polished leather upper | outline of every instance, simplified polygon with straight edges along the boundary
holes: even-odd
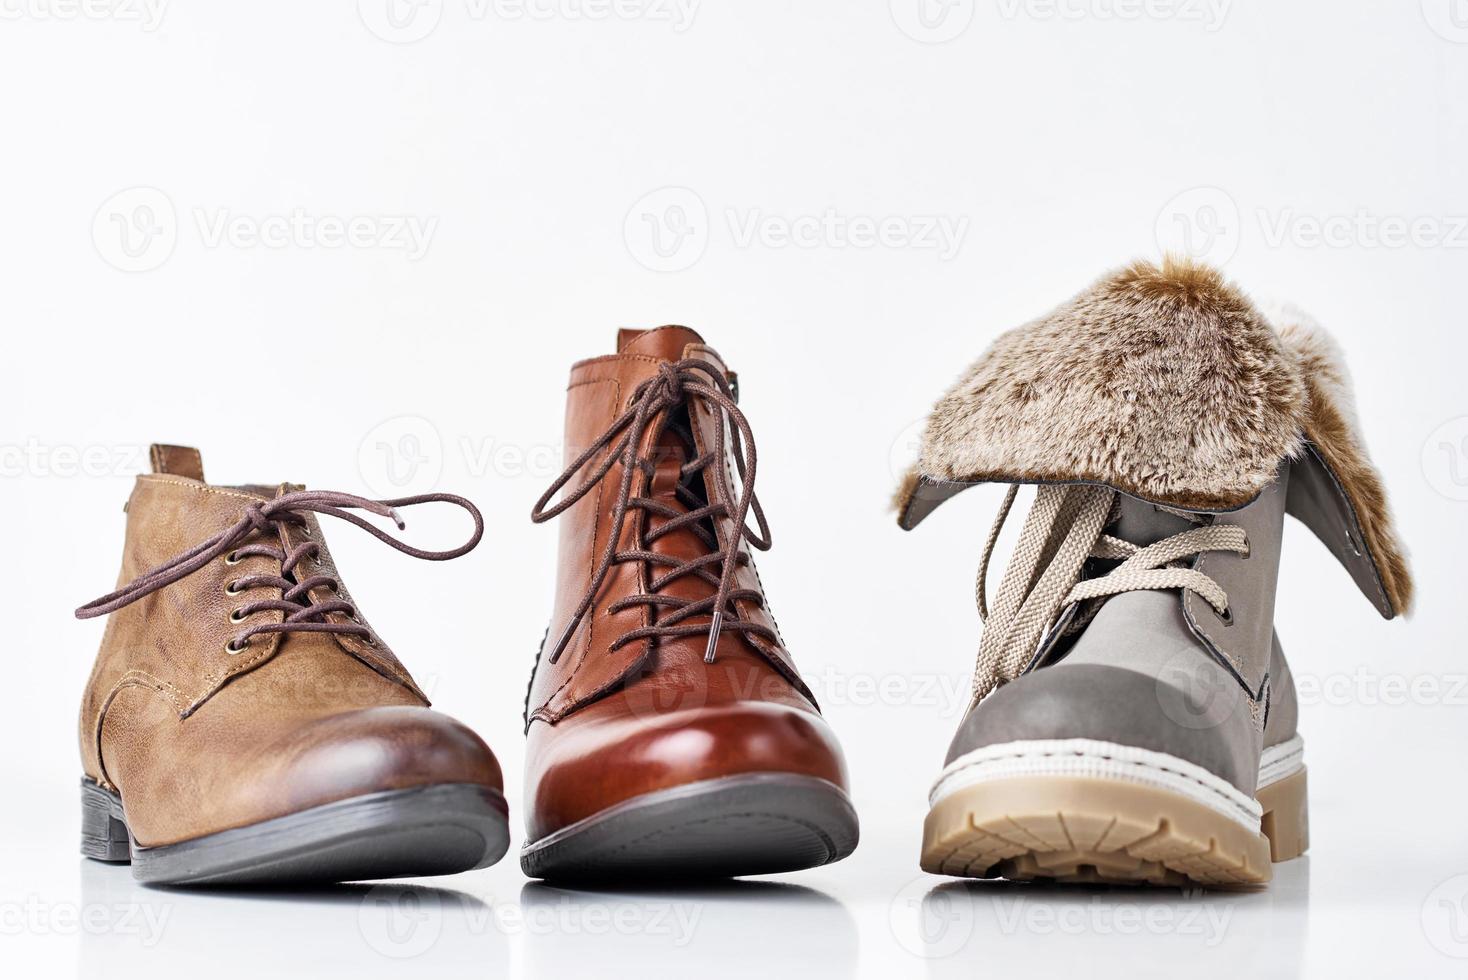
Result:
[[[614,564],[591,610],[558,661],[540,656],[527,697],[526,823],[532,841],[634,796],[695,781],[740,773],[777,771],[816,776],[845,787],[845,769],[838,745],[782,645],[728,629],[720,634],[713,663],[705,663],[706,632],[685,637],[651,637],[613,648],[619,635],[654,622],[654,607],[643,605],[610,611],[617,599],[646,592],[656,572],[641,560]],[[571,368],[565,428],[568,459],[591,445],[625,409],[636,388],[669,362],[696,357],[729,377],[723,363],[692,329],[673,327],[619,333],[617,354],[579,362]],[[597,559],[607,546],[614,500],[623,475],[617,461],[595,489],[561,515],[558,572],[548,645],[564,630],[587,588]],[[684,462],[709,450],[722,417],[695,398],[687,406],[689,438],[654,425],[638,452],[653,463],[652,473],[636,472],[633,491],[686,513],[674,491]],[[645,544],[650,551],[684,560],[708,553],[707,545],[689,528],[643,541],[642,532],[659,528],[672,518],[641,510],[628,518],[617,550],[633,551]],[[693,574],[669,581],[661,593],[691,600],[713,596],[713,586]],[[739,617],[764,624],[778,637],[778,629],[766,605],[739,599]],[[748,555],[748,546],[727,516],[712,522],[721,547],[733,542]],[[735,588],[762,592],[752,560],[735,569]],[[706,472],[704,493],[715,492]],[[686,622],[708,624],[707,614]]]
[[[241,654],[225,649],[244,624],[230,621],[232,612],[251,600],[281,597],[281,589],[261,585],[229,594],[228,587],[243,576],[280,574],[268,556],[254,555],[235,561],[222,557],[188,576],[111,613],[82,704],[78,731],[85,774],[121,794],[129,828],[141,846],[174,843],[360,794],[446,782],[471,783],[502,790],[500,767],[484,743],[468,728],[431,709],[421,691],[381,638],[301,632],[256,635]],[[130,497],[120,582],[130,581],[238,521],[244,509],[289,487],[214,487],[203,482],[202,465],[193,449],[154,447],[154,473],[140,476]],[[321,528],[312,515],[298,525],[269,527],[286,551],[306,534],[322,543]],[[324,546],[310,568],[341,578]],[[267,609],[248,616],[249,621],[281,622],[284,613]],[[308,601],[323,602],[332,590],[324,587],[311,590]]]

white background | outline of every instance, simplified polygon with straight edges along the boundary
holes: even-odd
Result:
[[[103,974],[577,976],[623,968],[651,975],[1053,975],[1069,969],[1142,975],[1462,975],[1468,963],[1463,564],[1468,465],[1462,284],[1468,261],[1468,4],[1147,0],[865,0],[861,3],[428,0],[388,15],[387,0],[236,3],[0,0],[0,296],[8,382],[0,389],[7,544],[0,574],[6,621],[0,946],[7,968]],[[573,359],[610,352],[616,326],[695,325],[740,373],[776,545],[760,568],[785,635],[846,745],[864,841],[847,862],[766,884],[632,895],[570,894],[526,884],[514,859],[419,890],[336,889],[305,895],[200,895],[150,890],[77,856],[75,709],[103,624],[72,620],[71,609],[114,585],[128,488],[154,439],[200,446],[213,482],[288,481],[374,494],[433,485],[479,501],[490,531],[476,554],[441,567],[414,562],[343,526],[327,529],[354,594],[441,707],[481,730],[504,762],[519,845],[520,701],[549,606],[554,530],[529,524],[530,506],[557,470],[564,380]],[[958,719],[978,634],[971,579],[998,490],[972,491],[909,535],[896,530],[886,500],[928,406],[997,332],[1052,307],[1113,265],[1168,248],[1204,253],[1255,295],[1295,300],[1337,334],[1356,374],[1364,427],[1414,559],[1420,602],[1412,620],[1383,623],[1306,531],[1288,529],[1277,628],[1308,691],[1302,718],[1312,782],[1313,849],[1255,895],[943,885],[915,867],[926,790]],[[463,525],[421,509],[408,515],[414,540],[447,546]],[[957,233],[945,248],[927,226]]]

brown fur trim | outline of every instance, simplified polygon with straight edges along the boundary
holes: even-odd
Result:
[[[1368,457],[1357,418],[1351,381],[1343,356],[1337,344],[1312,318],[1295,308],[1287,306],[1269,313],[1282,341],[1295,358],[1307,388],[1307,413],[1302,429],[1336,477],[1350,500],[1368,551],[1374,559],[1383,588],[1395,612],[1405,614],[1411,607],[1414,589],[1405,552],[1395,530],[1382,479]]]
[[[930,489],[922,483],[1033,482],[1095,482],[1161,504],[1196,510],[1225,511],[1248,503],[1275,478],[1281,461],[1298,457],[1308,438],[1343,487],[1393,610],[1403,613],[1411,603],[1412,585],[1403,549],[1396,536],[1380,477],[1369,461],[1359,430],[1344,360],[1327,334],[1298,311],[1285,311],[1274,324],[1214,269],[1169,257],[1161,268],[1143,261],[1107,275],[1050,314],[1003,334],[937,403],[927,425],[918,462],[893,498],[908,527],[952,492],[912,505]]]
[[[1273,330],[1247,299],[1212,269],[1170,259],[1160,268],[1142,261],[1107,276],[1048,315],[1003,335],[936,405],[926,430],[917,471],[930,479],[973,482],[1086,481],[1104,483],[1142,498],[1198,509],[1231,509],[1249,501],[1274,479],[1280,460],[1298,452],[1306,393],[1295,365],[1284,353]]]

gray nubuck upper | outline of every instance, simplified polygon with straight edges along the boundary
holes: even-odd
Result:
[[[920,860],[925,871],[969,877],[1249,885],[1269,881],[1272,866],[1308,849],[1308,792],[1294,686],[1274,629],[1284,519],[1294,515],[1329,548],[1380,614],[1388,619],[1408,609],[1413,588],[1379,476],[1366,455],[1343,362],[1332,340],[1297,311],[1268,318],[1214,270],[1171,259],[1118,269],[1045,316],[1002,334],[937,403],[927,423],[918,462],[898,492],[899,524],[910,530],[964,489],[984,482],[1010,485],[983,549],[975,594],[983,628],[970,703],[930,796]],[[1020,488],[1033,484],[1034,497],[996,591],[989,590],[989,563]]]
[[[1250,548],[1246,557],[1224,552],[1202,553],[1190,565],[1216,581],[1228,595],[1228,616],[1223,616],[1189,590],[1137,590],[1109,597],[1080,633],[1063,637],[1061,627],[1053,630],[1028,671],[970,707],[949,749],[947,763],[988,745],[1026,740],[1088,738],[1162,752],[1201,766],[1252,795],[1262,749],[1294,737],[1297,712],[1293,683],[1271,626],[1289,469],[1283,467],[1278,478],[1254,502],[1235,512],[1209,519],[1243,527]],[[1113,537],[1145,547],[1191,529],[1193,521],[1177,512],[1119,494],[1115,522],[1106,529]]]

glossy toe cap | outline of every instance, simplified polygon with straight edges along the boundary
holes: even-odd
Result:
[[[698,781],[749,773],[787,773],[818,777],[846,789],[845,762],[833,732],[821,716],[812,711],[780,703],[742,702],[654,714],[629,710],[621,698],[613,696],[552,726],[538,722],[531,727],[527,769],[527,832],[532,841],[633,797]]]

